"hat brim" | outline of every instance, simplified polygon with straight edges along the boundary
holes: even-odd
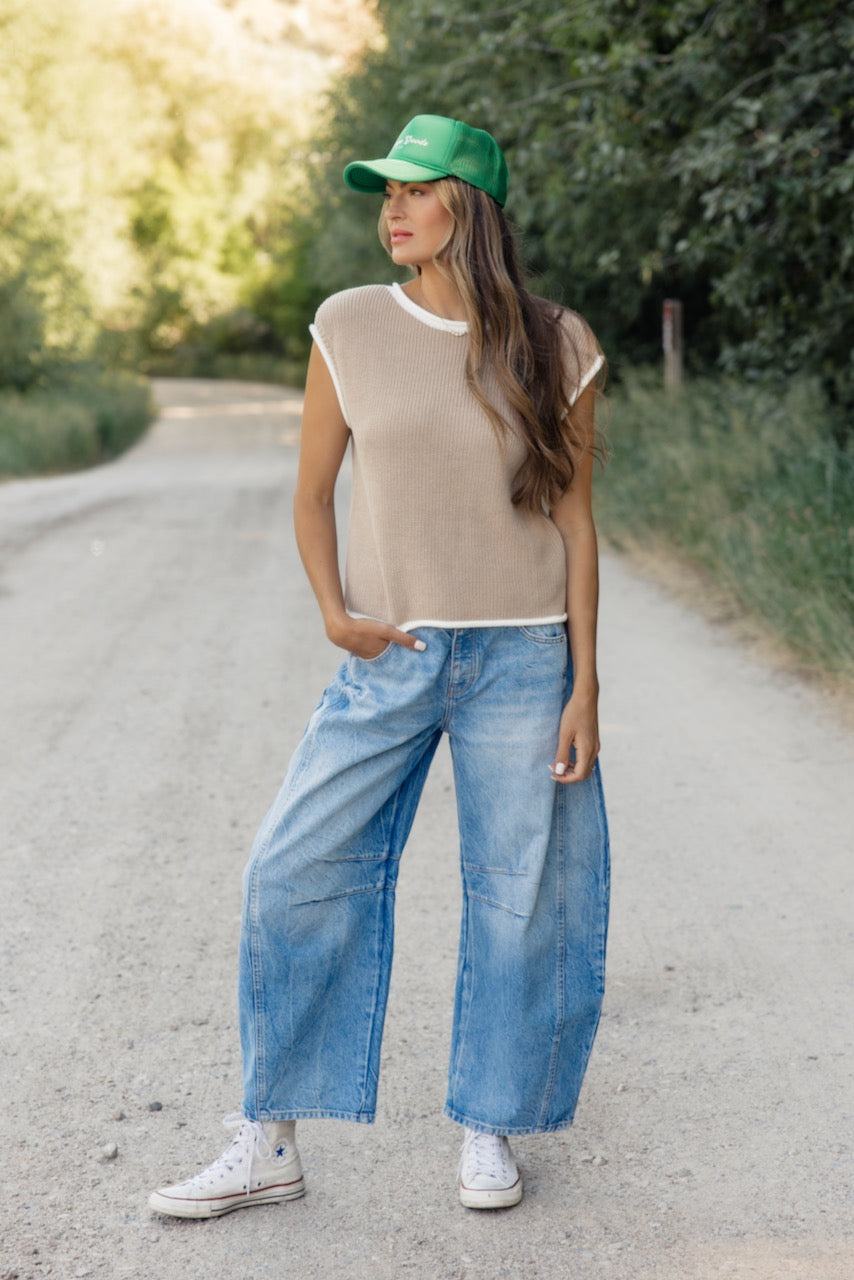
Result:
[[[382,193],[388,180],[405,183],[414,182],[431,182],[446,176],[446,171],[402,160],[386,158],[367,162],[350,162],[343,171],[344,182],[353,190],[362,193]]]

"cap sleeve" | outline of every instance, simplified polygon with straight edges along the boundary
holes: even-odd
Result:
[[[348,422],[348,415],[344,397],[340,374],[336,362],[336,332],[340,323],[340,295],[333,295],[322,303],[316,313],[313,323],[309,325],[309,331],[326,364],[330,374],[344,419]]]
[[[569,310],[563,310],[560,321],[563,337],[565,372],[567,383],[567,393],[570,404],[574,403],[604,365],[605,358],[598,341],[588,323],[576,312]]]

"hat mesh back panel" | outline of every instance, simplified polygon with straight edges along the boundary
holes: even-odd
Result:
[[[454,168],[458,176],[467,181],[474,180],[476,186],[482,181],[484,170],[484,150],[482,145],[468,133],[460,130],[455,140],[454,155]],[[494,171],[495,166],[489,166]]]

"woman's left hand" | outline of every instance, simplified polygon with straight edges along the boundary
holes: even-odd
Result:
[[[557,753],[551,766],[553,781],[564,783],[583,781],[591,775],[600,748],[598,722],[597,699],[595,694],[587,695],[576,689],[561,715]]]

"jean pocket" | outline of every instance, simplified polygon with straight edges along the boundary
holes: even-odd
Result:
[[[400,647],[394,641],[390,641],[385,648],[372,658],[362,658],[355,654],[350,653],[350,664],[357,663],[364,664],[368,666],[374,666],[383,662],[390,654],[393,649]]]
[[[544,645],[565,644],[567,639],[566,624],[565,622],[521,626],[519,630],[525,638],[537,644]]]

